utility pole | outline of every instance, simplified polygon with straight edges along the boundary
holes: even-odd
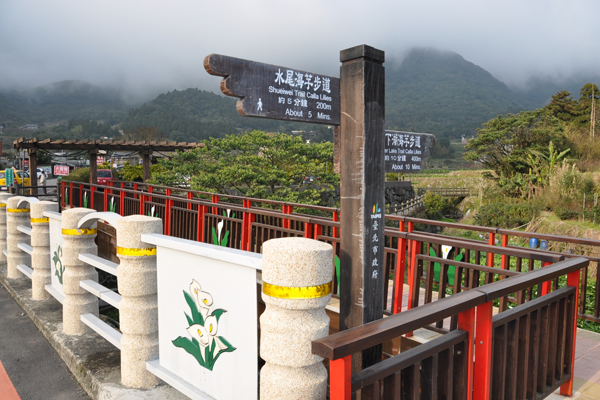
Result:
[[[595,93],[593,88],[592,91],[591,106],[590,127],[590,133],[591,137],[595,137],[595,127],[596,123],[595,108],[596,104],[595,99]]]

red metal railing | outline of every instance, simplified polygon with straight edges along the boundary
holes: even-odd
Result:
[[[350,400],[354,391],[361,390],[361,396],[372,399],[405,398],[450,398],[473,399],[535,398],[544,397],[560,387],[561,394],[570,396],[572,392],[576,337],[576,318],[580,270],[590,262],[582,257],[564,261],[434,302],[415,309],[338,333],[312,342],[312,352],[330,361],[330,400]],[[458,322],[456,329],[431,341],[370,366],[352,373],[352,355],[445,318],[455,317]],[[492,317],[492,301],[566,275],[567,286]]]
[[[340,254],[339,228],[339,209],[228,195],[128,182],[110,182],[110,186],[105,186],[63,181],[60,188],[62,206],[81,207],[87,198],[87,207],[102,211],[114,211],[124,216],[138,214],[158,216],[164,220],[164,233],[173,236],[255,252],[260,252],[263,242],[272,238],[293,236],[309,237],[332,244],[336,256]],[[454,293],[473,288],[480,273],[486,275],[487,283],[512,274],[499,271],[494,274],[474,271],[474,266],[456,267],[455,263],[428,259],[432,247],[436,256],[440,256],[440,245],[453,245],[455,253],[465,252],[465,262],[479,265],[484,257],[489,268],[508,269],[512,259],[517,260],[516,272],[520,272],[522,264],[528,270],[542,266],[542,262],[555,262],[547,255],[552,254],[558,257],[573,258],[577,255],[533,250],[527,250],[528,255],[519,256],[509,251],[523,248],[509,245],[509,237],[535,237],[566,244],[575,244],[598,247],[600,242],[596,240],[537,234],[406,217],[386,215],[387,225],[396,224],[398,228],[386,227],[385,264],[386,276],[393,275],[392,287],[386,279],[384,295],[385,313],[390,315],[401,312],[403,287],[405,280],[410,287],[409,309],[420,304],[415,303],[420,285],[426,285],[426,291],[434,283],[428,274],[431,262],[442,265],[442,280],[451,266],[466,274],[467,284],[454,288]],[[414,231],[416,224],[442,227],[479,232],[488,236],[486,246],[480,241],[430,234]],[[580,302],[579,317],[600,323],[600,285],[596,285],[594,311],[586,314],[585,301]],[[582,275],[581,300],[587,296],[587,266]],[[338,275],[334,272],[334,293],[338,295]],[[501,235],[500,246],[495,245],[497,235]],[[595,257],[586,257],[593,262],[600,261]],[[544,293],[550,288],[547,283]],[[517,299],[508,299],[518,303]]]

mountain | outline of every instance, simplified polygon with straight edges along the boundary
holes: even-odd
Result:
[[[386,126],[391,129],[425,132],[446,136],[459,137],[463,134],[469,136],[474,135],[481,124],[500,114],[525,110],[526,106],[508,87],[482,68],[466,60],[459,54],[431,49],[413,49],[405,57],[400,65],[386,67]]]
[[[564,79],[556,78],[533,77],[522,87],[516,87],[512,88],[513,92],[521,99],[522,103],[530,109],[534,109],[542,107],[546,105],[551,101],[551,97],[561,90],[566,90],[572,94],[573,99],[577,100],[580,96],[580,91],[583,86],[588,83],[593,83],[600,84],[600,75],[594,76],[578,76]]]
[[[173,140],[182,141],[199,141],[214,137],[221,137],[241,131],[254,130],[291,132],[295,128],[308,130],[306,124],[292,123],[282,121],[243,117],[236,110],[236,99],[193,88],[180,91],[175,90],[160,95],[155,99],[140,107],[130,110],[122,122],[121,129],[132,129],[142,126],[150,126],[158,128],[162,134]]]
[[[21,92],[13,91],[0,93],[0,122],[10,121],[17,124],[26,123],[50,123],[75,119],[87,119],[103,121],[113,124],[118,123],[123,117],[130,106],[123,102],[118,91],[99,87],[83,81],[60,81]]]

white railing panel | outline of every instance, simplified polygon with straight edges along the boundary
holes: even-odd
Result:
[[[18,266],[17,264],[17,269],[23,273],[24,275],[30,279],[32,279],[33,275],[33,269],[28,266],[23,264],[19,264]]]
[[[62,248],[64,240],[62,234],[62,216],[59,212],[46,211],[42,214],[49,219],[50,251],[51,273],[51,280],[52,290],[49,290],[47,285],[46,289],[52,296],[62,303],[64,298],[62,279],[64,271]]]
[[[116,347],[120,349],[121,347],[120,343],[122,336],[120,332],[111,327],[93,314],[82,314],[81,317],[81,321]]]
[[[92,280],[85,280],[80,282],[80,286],[97,297],[103,300],[114,307],[118,309],[121,299],[120,295],[107,288]]]
[[[188,383],[205,396],[220,400],[254,400],[258,397],[257,298],[256,271],[261,269],[262,255],[156,234],[142,235],[142,241],[157,246],[158,309],[159,329],[159,358],[157,362],[161,369]],[[235,384],[231,383],[234,376]]]
[[[26,234],[26,235],[31,236],[31,234],[32,228],[30,227],[22,226],[18,226],[17,229],[19,231]]]
[[[45,286],[45,290],[49,293],[58,301],[62,304],[63,304],[65,297],[64,293],[58,291],[54,286],[50,284]]]
[[[79,254],[78,259],[85,262],[88,264],[93,266],[98,269],[102,270],[115,276],[117,276],[117,270],[118,264],[97,256],[91,254],[85,253],[87,254]]]
[[[33,253],[33,247],[25,243],[19,243],[18,242],[17,247],[26,253],[30,255]]]

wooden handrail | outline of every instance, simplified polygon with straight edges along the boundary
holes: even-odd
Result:
[[[468,332],[461,330],[454,330],[454,331],[423,344],[417,347],[413,348],[361,370],[352,375],[351,390],[355,391],[372,384],[394,373],[432,356],[454,345],[462,342],[468,339]]]
[[[486,302],[486,295],[475,290],[470,290],[448,297],[443,300],[437,301],[385,318],[353,328],[338,333],[312,342],[312,353],[331,360],[335,360],[379,344],[392,338],[398,337],[404,334],[475,307]]]
[[[567,286],[535,299],[527,302],[517,307],[500,313],[494,316],[492,328],[495,328],[530,313],[534,310],[539,309],[562,298],[566,297],[576,292],[576,288]]]
[[[494,300],[510,294],[576,271],[588,265],[589,261],[583,258],[564,261],[542,268],[515,276],[464,292],[382,319],[329,336],[312,342],[312,353],[331,360],[335,360],[376,345],[390,339],[430,324],[458,314],[477,306]]]
[[[505,296],[554,279],[588,266],[589,260],[582,257],[567,260],[515,276],[480,287],[475,290],[486,295],[486,301],[491,301]]]

